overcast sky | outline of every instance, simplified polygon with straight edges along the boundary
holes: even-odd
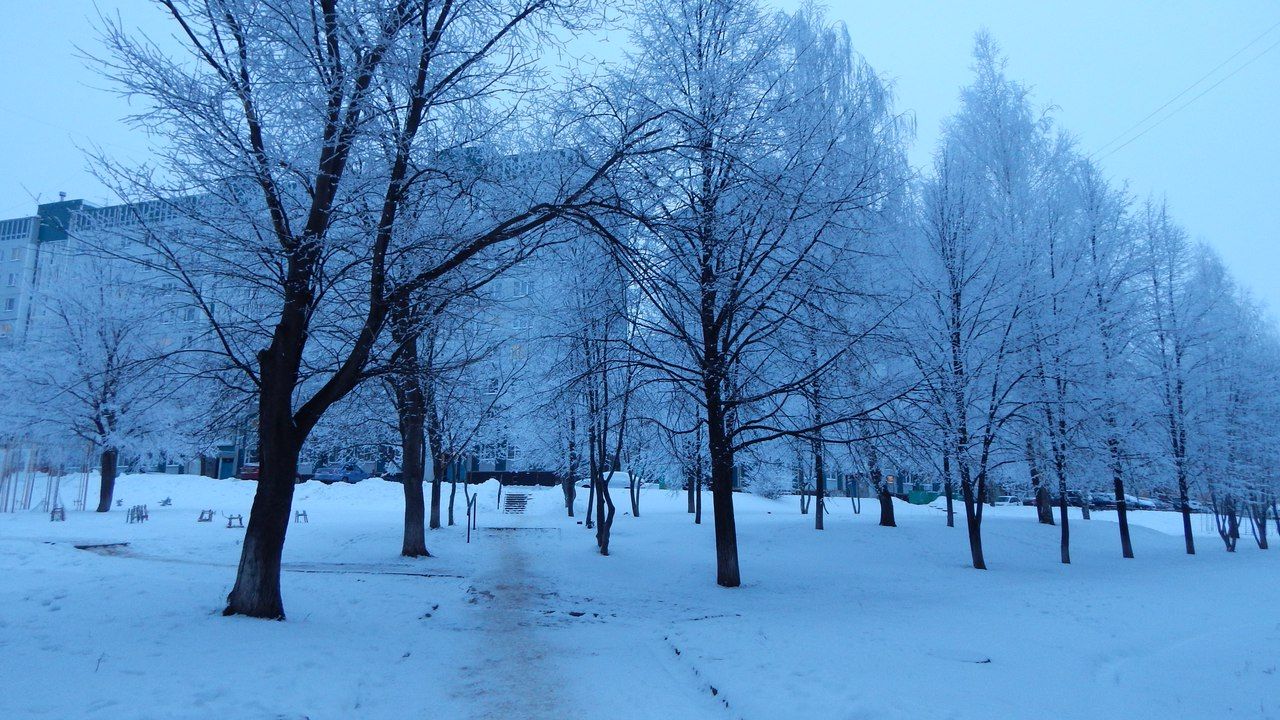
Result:
[[[1168,118],[1102,161],[1113,177],[1127,180],[1136,195],[1163,194],[1191,235],[1218,248],[1239,280],[1275,309],[1280,309],[1280,51],[1280,0],[897,0],[893,2],[834,0],[829,14],[847,23],[855,46],[878,71],[895,81],[899,107],[915,114],[919,131],[911,155],[917,166],[927,164],[941,120],[956,108],[959,88],[968,81],[973,33],[987,27],[1009,55],[1009,74],[1035,88],[1035,102],[1053,110],[1060,125],[1075,134],[1086,153],[1103,147],[1248,45],[1242,53],[1152,119]],[[100,89],[102,83],[76,54],[75,46],[94,49],[96,7],[88,0],[0,1],[0,65],[5,90],[0,97],[0,219],[32,214],[36,203],[57,199],[57,193],[108,202],[105,189],[87,172],[80,148],[95,144],[118,156],[145,160],[147,142],[118,121],[130,111],[124,101]],[[99,0],[97,7],[161,37],[171,33],[163,18],[145,0]],[[1188,101],[1221,79],[1221,84],[1179,110]],[[1114,146],[1149,126],[1149,121]]]

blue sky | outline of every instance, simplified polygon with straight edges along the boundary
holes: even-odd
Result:
[[[884,2],[838,0],[828,3],[830,15],[847,23],[856,48],[882,73],[894,80],[900,108],[914,113],[919,130],[911,158],[918,166],[927,163],[941,120],[955,108],[959,88],[967,82],[973,33],[986,26],[1007,52],[1010,74],[1035,88],[1035,99],[1090,152],[1102,147],[1270,28],[1269,34],[1165,111],[1173,110],[1256,55],[1258,59],[1103,161],[1114,178],[1127,179],[1135,195],[1166,195],[1175,214],[1193,235],[1219,249],[1240,281],[1275,309],[1280,309],[1280,177],[1280,46],[1261,54],[1280,40],[1280,3],[1275,0],[1089,0],[985,1],[899,0]],[[115,155],[140,160],[147,158],[147,141],[118,122],[130,109],[125,101],[102,90],[102,83],[75,52],[76,45],[92,51],[97,41],[93,26],[97,12],[119,13],[127,22],[162,37],[171,32],[158,10],[139,0],[63,0],[32,3],[1,0],[0,65],[5,74],[0,105],[0,218],[31,214],[37,201],[55,200],[60,190],[72,197],[107,200],[105,189],[87,172],[80,148],[96,144]]]

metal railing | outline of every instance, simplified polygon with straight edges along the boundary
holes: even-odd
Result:
[[[478,495],[472,494],[467,503],[467,536],[466,541],[469,545],[471,541],[472,530],[476,528],[476,524],[478,511]]]

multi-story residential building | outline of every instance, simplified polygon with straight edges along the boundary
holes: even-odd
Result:
[[[67,200],[63,195],[58,202],[40,204],[33,216],[0,220],[0,347],[20,345],[39,327],[45,312],[40,300],[42,293],[57,291],[63,269],[70,261],[112,241],[112,234],[121,235],[143,220],[151,222],[164,219],[169,209],[160,203],[98,206],[82,199]],[[240,438],[215,440],[206,455],[161,468],[168,471],[200,473],[222,478],[232,476],[248,457]],[[175,291],[168,300],[157,296],[157,307],[166,337],[172,333],[173,343],[181,342],[200,332],[203,320],[195,308],[176,301],[180,294]]]
[[[42,250],[47,256],[50,246],[46,244],[67,240],[72,215],[84,208],[94,207],[82,200],[63,200],[53,203],[40,204],[34,216],[0,220],[0,329],[0,344],[20,343],[28,331],[31,320]]]

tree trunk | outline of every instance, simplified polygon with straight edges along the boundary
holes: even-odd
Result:
[[[423,413],[427,443],[431,464],[431,492],[429,526],[432,530],[441,528],[440,512],[442,485],[445,478],[450,473],[453,457],[446,456],[443,423],[435,383],[439,380],[428,373],[427,382],[418,386],[423,391],[424,405]],[[453,495],[456,491],[456,487],[451,489],[449,525],[452,525]],[[429,338],[429,342],[434,343],[434,339]]]
[[[953,490],[951,470],[950,455],[949,451],[944,443],[943,458],[944,490],[946,497],[946,505],[947,527],[954,527]]]
[[[1228,553],[1235,552],[1239,535],[1239,527],[1238,506],[1236,500],[1229,496],[1220,503],[1215,496],[1213,503],[1216,527]]]
[[[576,414],[571,410],[569,415],[568,458],[567,476],[562,482],[562,489],[568,518],[575,518],[576,484],[580,461],[578,455],[576,432]],[[586,511],[590,514],[590,506]]]
[[[423,481],[412,481],[406,477],[404,484],[405,510],[404,515],[404,532],[401,555],[405,557],[431,557],[425,545],[425,507]]]
[[[824,451],[822,439],[815,439],[812,444],[814,462],[815,484],[815,530],[824,530],[825,500],[825,486]]]
[[[954,527],[954,517],[953,496],[954,490],[952,481],[948,478],[944,488],[946,495],[946,505],[947,527]]]
[[[685,473],[685,485],[687,493],[687,510],[688,514],[695,514],[695,484],[694,475],[690,470],[686,468]]]
[[[1039,523],[1049,525],[1054,525],[1052,496],[1047,487],[1041,486],[1036,490],[1034,498]]]
[[[455,501],[457,489],[457,480],[456,475],[450,478],[451,488],[449,499],[447,524],[450,526],[455,526]]]
[[[1191,511],[1190,513],[1188,484],[1184,469],[1179,465],[1178,474],[1179,496],[1181,511],[1186,554],[1195,555],[1195,546],[1192,532]]]
[[[1035,445],[1031,436],[1027,435],[1025,442],[1025,457],[1029,467],[1032,490],[1039,523],[1049,525],[1054,525],[1052,502],[1051,495],[1047,488],[1042,482],[1042,476],[1035,450]]]
[[[271,393],[265,386],[260,399],[260,447],[259,480],[242,546],[242,551],[235,584],[228,597],[224,615],[236,614],[262,618],[283,620],[285,616],[280,589],[280,564],[296,481],[300,444],[291,431],[290,396]]]
[[[567,517],[574,518],[575,514],[576,488],[574,475],[570,474],[561,483],[565,506],[567,513]]]
[[[1117,508],[1120,536],[1122,547],[1122,556],[1130,559],[1134,557],[1131,541],[1127,513],[1127,504],[1125,498],[1124,486],[1122,478],[1118,474],[1113,477],[1113,486]]]
[[[711,467],[711,486],[717,561],[717,584],[723,587],[738,587],[741,583],[737,548],[732,481],[733,477],[734,454],[725,430],[725,421],[718,403],[719,398],[714,398],[715,403],[708,410],[708,432]]]
[[[393,341],[403,349],[402,364],[399,370],[390,380],[393,387],[402,449],[402,481],[405,504],[402,548],[401,555],[407,557],[429,557],[425,542],[425,523],[426,513],[423,488],[426,463],[425,422],[427,400],[421,383],[418,355],[418,335],[406,329],[407,320],[398,318],[392,329]]]
[[[1064,484],[1060,484],[1059,491],[1059,504],[1061,524],[1060,549],[1060,558],[1062,564],[1070,564],[1070,531],[1069,526],[1067,493]]]
[[[880,508],[880,514],[879,525],[883,527],[896,527],[896,522],[893,504],[893,498],[888,486],[884,481],[880,465],[878,461],[878,452],[874,444],[868,443],[867,456],[872,487],[876,490]]]
[[[976,494],[972,481],[962,479],[961,485],[966,515],[968,536],[971,552],[972,565],[976,569],[982,570],[986,569],[981,536],[981,521],[982,505],[979,499],[985,490],[984,481],[979,478]]]
[[[1268,513],[1267,502],[1248,503],[1249,515],[1254,532],[1255,540],[1260,550],[1265,550],[1269,549],[1267,535]]]
[[[430,486],[429,528],[434,530],[441,528],[441,516],[442,484],[444,475],[447,471],[448,463],[438,462],[433,459],[432,466],[432,474]]]
[[[118,450],[113,447],[107,447],[102,450],[100,458],[100,492],[99,503],[96,511],[100,513],[108,512],[113,501],[114,489],[117,476]]]
[[[613,474],[612,470],[606,475],[602,474],[599,481],[600,488],[596,493],[596,518],[597,540],[600,554],[607,557],[610,551],[611,529],[616,510],[608,485]]]
[[[629,493],[633,517],[640,517],[640,513],[639,492],[640,492],[639,481],[629,474]]]
[[[702,511],[703,479],[700,471],[695,479],[695,524],[701,524],[702,520]]]
[[[586,501],[585,523],[584,524],[586,529],[593,529],[595,526],[593,509],[595,505],[597,493],[596,491],[597,487],[594,468],[589,468],[589,473],[590,479],[588,497]]]

